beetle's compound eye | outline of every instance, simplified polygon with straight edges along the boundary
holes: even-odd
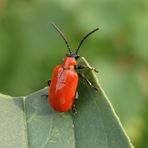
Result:
[[[76,59],[80,58],[80,55],[78,55],[74,58]]]

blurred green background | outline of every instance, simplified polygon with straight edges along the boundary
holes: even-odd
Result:
[[[148,63],[148,0],[131,1],[127,0],[123,1],[109,0],[80,0],[15,0],[11,1],[5,0],[0,0],[0,92],[12,96],[20,96],[29,94],[46,86],[47,80],[51,78],[51,74],[52,70],[56,64],[61,63],[62,59],[67,51],[67,49],[63,41],[57,32],[51,27],[50,22],[53,21],[61,28],[66,35],[73,49],[75,50],[80,40],[83,36],[94,28],[98,27],[101,29],[86,40],[81,48],[80,55],[85,57],[92,66],[96,67],[99,71],[98,77],[103,88],[111,101],[127,132],[130,137],[133,144],[139,148],[148,148]]]

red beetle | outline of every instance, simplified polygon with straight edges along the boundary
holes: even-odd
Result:
[[[88,67],[81,65],[77,65],[77,63],[76,59],[80,57],[78,54],[80,47],[84,40],[91,34],[98,30],[98,28],[95,29],[86,35],[81,41],[76,51],[77,52],[72,52],[68,43],[65,36],[55,24],[52,24],[55,29],[57,30],[64,40],[66,44],[69,51],[64,60],[64,63],[60,65],[57,65],[53,71],[52,78],[52,79],[48,81],[49,88],[48,99],[49,102],[55,111],[60,112],[66,112],[70,110],[72,107],[72,110],[74,114],[77,113],[74,102],[77,97],[77,91],[78,80],[78,76],[80,76],[86,80],[86,82],[97,90],[97,88],[92,85],[82,74],[77,72],[76,69],[79,69],[88,68]],[[90,68],[89,66],[89,70],[90,69],[96,70],[94,68]]]

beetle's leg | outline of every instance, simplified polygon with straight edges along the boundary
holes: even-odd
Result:
[[[78,75],[86,81],[89,86],[90,86],[97,91],[98,89],[85,77],[82,73],[78,73]]]
[[[50,86],[51,80],[48,80],[48,84],[47,82],[48,86]]]
[[[43,94],[40,96],[44,97],[48,97],[48,95],[47,94]],[[47,84],[49,85],[47,86],[50,86],[51,80],[48,80]]]
[[[48,95],[46,94],[42,94],[41,97],[45,97],[48,98]]]
[[[90,67],[85,65],[77,65],[76,64],[75,69],[85,69],[86,68],[94,71],[98,73],[98,69],[97,71],[94,67]]]
[[[77,114],[77,110],[75,104],[75,102],[72,106],[72,111],[75,116]]]
[[[75,103],[77,101],[79,96],[78,92],[76,92],[75,97]]]
[[[77,111],[75,103],[77,102],[78,98],[78,92],[76,92],[75,97],[75,98],[74,102],[72,106],[72,112],[75,116],[77,113]]]

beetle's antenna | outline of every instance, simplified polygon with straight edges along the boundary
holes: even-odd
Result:
[[[90,32],[85,36],[83,38],[79,44],[79,45],[75,53],[77,55],[80,48],[85,39],[93,33],[97,31],[98,30],[100,29],[98,28],[95,29]]]
[[[54,28],[61,36],[64,40],[67,47],[69,51],[69,53],[73,53],[72,52],[68,43],[67,39],[62,31],[53,23],[51,23]]]

